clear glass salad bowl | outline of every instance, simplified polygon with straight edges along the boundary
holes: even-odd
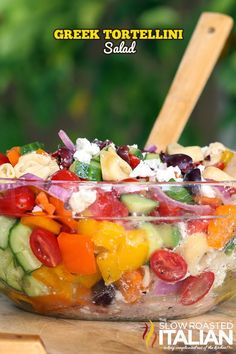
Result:
[[[0,179],[0,269],[1,291],[22,309],[46,315],[76,319],[119,320],[157,320],[161,318],[182,318],[203,313],[213,308],[219,303],[231,297],[236,293],[235,263],[236,198],[236,182],[183,182],[153,183],[131,179],[119,183],[60,181],[46,181],[24,177],[20,179]]]

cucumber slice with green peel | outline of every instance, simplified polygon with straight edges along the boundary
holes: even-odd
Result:
[[[159,154],[155,153],[147,153],[145,157],[145,160],[157,159],[160,160],[160,158]]]
[[[93,156],[92,160],[97,162],[100,163],[100,151],[99,153]]]
[[[137,157],[142,160],[143,160],[143,155],[141,150],[137,148],[133,147],[129,147],[129,153]]]
[[[32,251],[30,245],[30,236],[32,232],[31,228],[20,223],[17,224],[17,225],[13,227],[10,233],[9,240],[10,247],[19,263],[23,268],[26,272],[30,272],[40,267],[42,264],[36,257]]]
[[[47,295],[50,294],[50,289],[43,283],[35,278],[31,275],[25,275],[22,280],[22,286],[23,290],[27,295],[31,297]]]
[[[95,181],[101,181],[102,179],[102,175],[101,166],[99,162],[95,160],[91,160],[90,164],[78,161],[74,161],[72,165],[70,166],[70,170],[80,177],[80,178]]]
[[[16,254],[15,255],[20,265],[22,266],[25,271],[25,272],[29,272],[29,273],[41,267],[42,265],[42,264],[35,256],[31,249],[26,249]]]
[[[32,230],[31,228],[20,223],[19,223],[13,227],[10,233],[9,239],[9,243],[11,248],[14,254],[15,253],[16,254],[30,247],[29,243],[29,239],[32,232]]]
[[[123,194],[122,196],[121,194],[121,199],[122,203],[126,205],[130,213],[135,213],[139,215],[144,215],[149,213],[156,208],[159,204],[159,202],[142,196],[143,195],[137,194]]]
[[[29,144],[27,144],[25,145],[20,148],[21,155],[22,155],[35,151],[39,149],[43,149],[44,148],[44,144],[40,143],[36,141],[37,142],[33,142]]]
[[[179,244],[181,236],[181,234],[177,226],[168,224],[161,224],[155,226],[156,229],[162,239],[164,247],[173,249],[174,248]]]
[[[11,287],[17,290],[21,291],[22,289],[22,279],[25,273],[24,272],[21,266],[17,265],[14,259],[12,261],[7,268],[6,275],[6,283]]]
[[[6,281],[7,277],[7,271],[8,267],[13,260],[13,255],[10,249],[6,249],[4,250],[0,249],[0,279]]]
[[[148,259],[154,251],[163,247],[163,241],[157,229],[156,230],[156,226],[148,222],[146,222],[141,225],[140,229],[145,230],[147,237],[147,238],[149,245],[149,250]]]
[[[14,218],[6,217],[4,216],[0,216],[0,248],[5,249],[8,247],[9,234],[11,229],[16,222],[16,219]]]

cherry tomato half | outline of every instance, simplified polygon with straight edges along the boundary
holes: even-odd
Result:
[[[164,202],[160,202],[158,209],[160,216],[177,216],[181,215],[181,208],[170,203]]]
[[[63,169],[56,172],[52,175],[51,180],[56,180],[75,181],[79,181],[80,179],[76,174],[66,169]]]
[[[150,260],[150,264],[151,268],[158,277],[162,280],[169,282],[175,282],[180,280],[183,279],[186,274],[187,270],[187,265],[183,257],[178,254],[168,250],[156,250],[151,256]]]
[[[59,247],[58,243],[57,238],[53,233],[44,229],[39,228],[35,228],[32,232],[30,236],[30,245],[32,250],[34,254],[38,259],[40,261],[46,266],[49,267],[55,267],[61,263],[62,261],[61,253]]]
[[[127,182],[141,182],[136,178],[128,178],[121,180],[120,183]]]
[[[5,154],[0,153],[0,165],[4,164],[5,163],[9,163],[9,158],[8,160],[7,156],[3,155]]]
[[[100,189],[97,189],[97,197],[95,202],[91,205],[88,208],[93,217],[124,217],[128,216],[129,212],[126,206],[121,202],[118,199],[115,191],[108,192]]]
[[[205,219],[206,220],[199,220],[195,219],[197,220],[189,220],[187,223],[187,233],[190,234],[201,232],[207,232],[208,224],[209,224],[209,220]]]
[[[197,276],[190,276],[183,281],[181,286],[180,293],[180,300],[181,304],[186,305],[190,305],[194,304],[200,300],[208,293],[212,286],[214,282],[215,276],[213,272],[207,271],[209,272],[204,272]]]
[[[140,160],[137,156],[130,154],[129,155],[129,163],[132,168],[133,169],[139,165],[140,161]]]
[[[28,211],[32,210],[35,204],[35,197],[33,191],[29,188],[25,186],[21,186],[23,187],[19,187],[12,189],[7,190],[5,193],[0,196],[0,213],[5,214],[3,215],[16,216],[21,215]]]

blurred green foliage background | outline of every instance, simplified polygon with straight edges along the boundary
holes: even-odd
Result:
[[[34,140],[45,141],[49,149],[55,149],[58,143],[57,131],[61,128],[67,131],[74,140],[77,136],[102,139],[110,138],[118,144],[133,143],[137,142],[143,145],[159,111],[197,20],[202,11],[215,11],[230,14],[236,20],[236,0],[209,0],[205,1],[173,0],[85,0],[42,0],[38,1],[26,0],[0,0],[0,7],[0,145],[2,151],[14,145],[21,145]],[[204,144],[217,139],[236,148],[235,130],[236,103],[236,35],[235,27],[232,35],[181,139],[183,144]],[[184,41],[138,41],[136,55],[104,55],[102,41],[57,41],[53,39],[54,28],[184,28]]]

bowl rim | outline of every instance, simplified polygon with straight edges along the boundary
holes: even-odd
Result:
[[[60,180],[43,179],[36,176],[36,178],[26,178],[22,177],[18,178],[10,178],[0,177],[0,185],[8,183],[11,184],[19,183],[20,184],[30,183],[45,184],[74,184],[76,185],[81,184],[85,184],[93,186],[102,185],[100,186],[113,185],[121,186],[124,185],[132,185],[143,186],[141,185],[150,186],[192,186],[196,185],[200,186],[203,185],[211,186],[236,187],[236,179],[234,180],[216,181],[212,180],[198,181],[167,181],[169,182],[147,181],[140,180],[134,181],[128,181],[124,180],[118,181],[100,181],[82,180],[78,181]]]

